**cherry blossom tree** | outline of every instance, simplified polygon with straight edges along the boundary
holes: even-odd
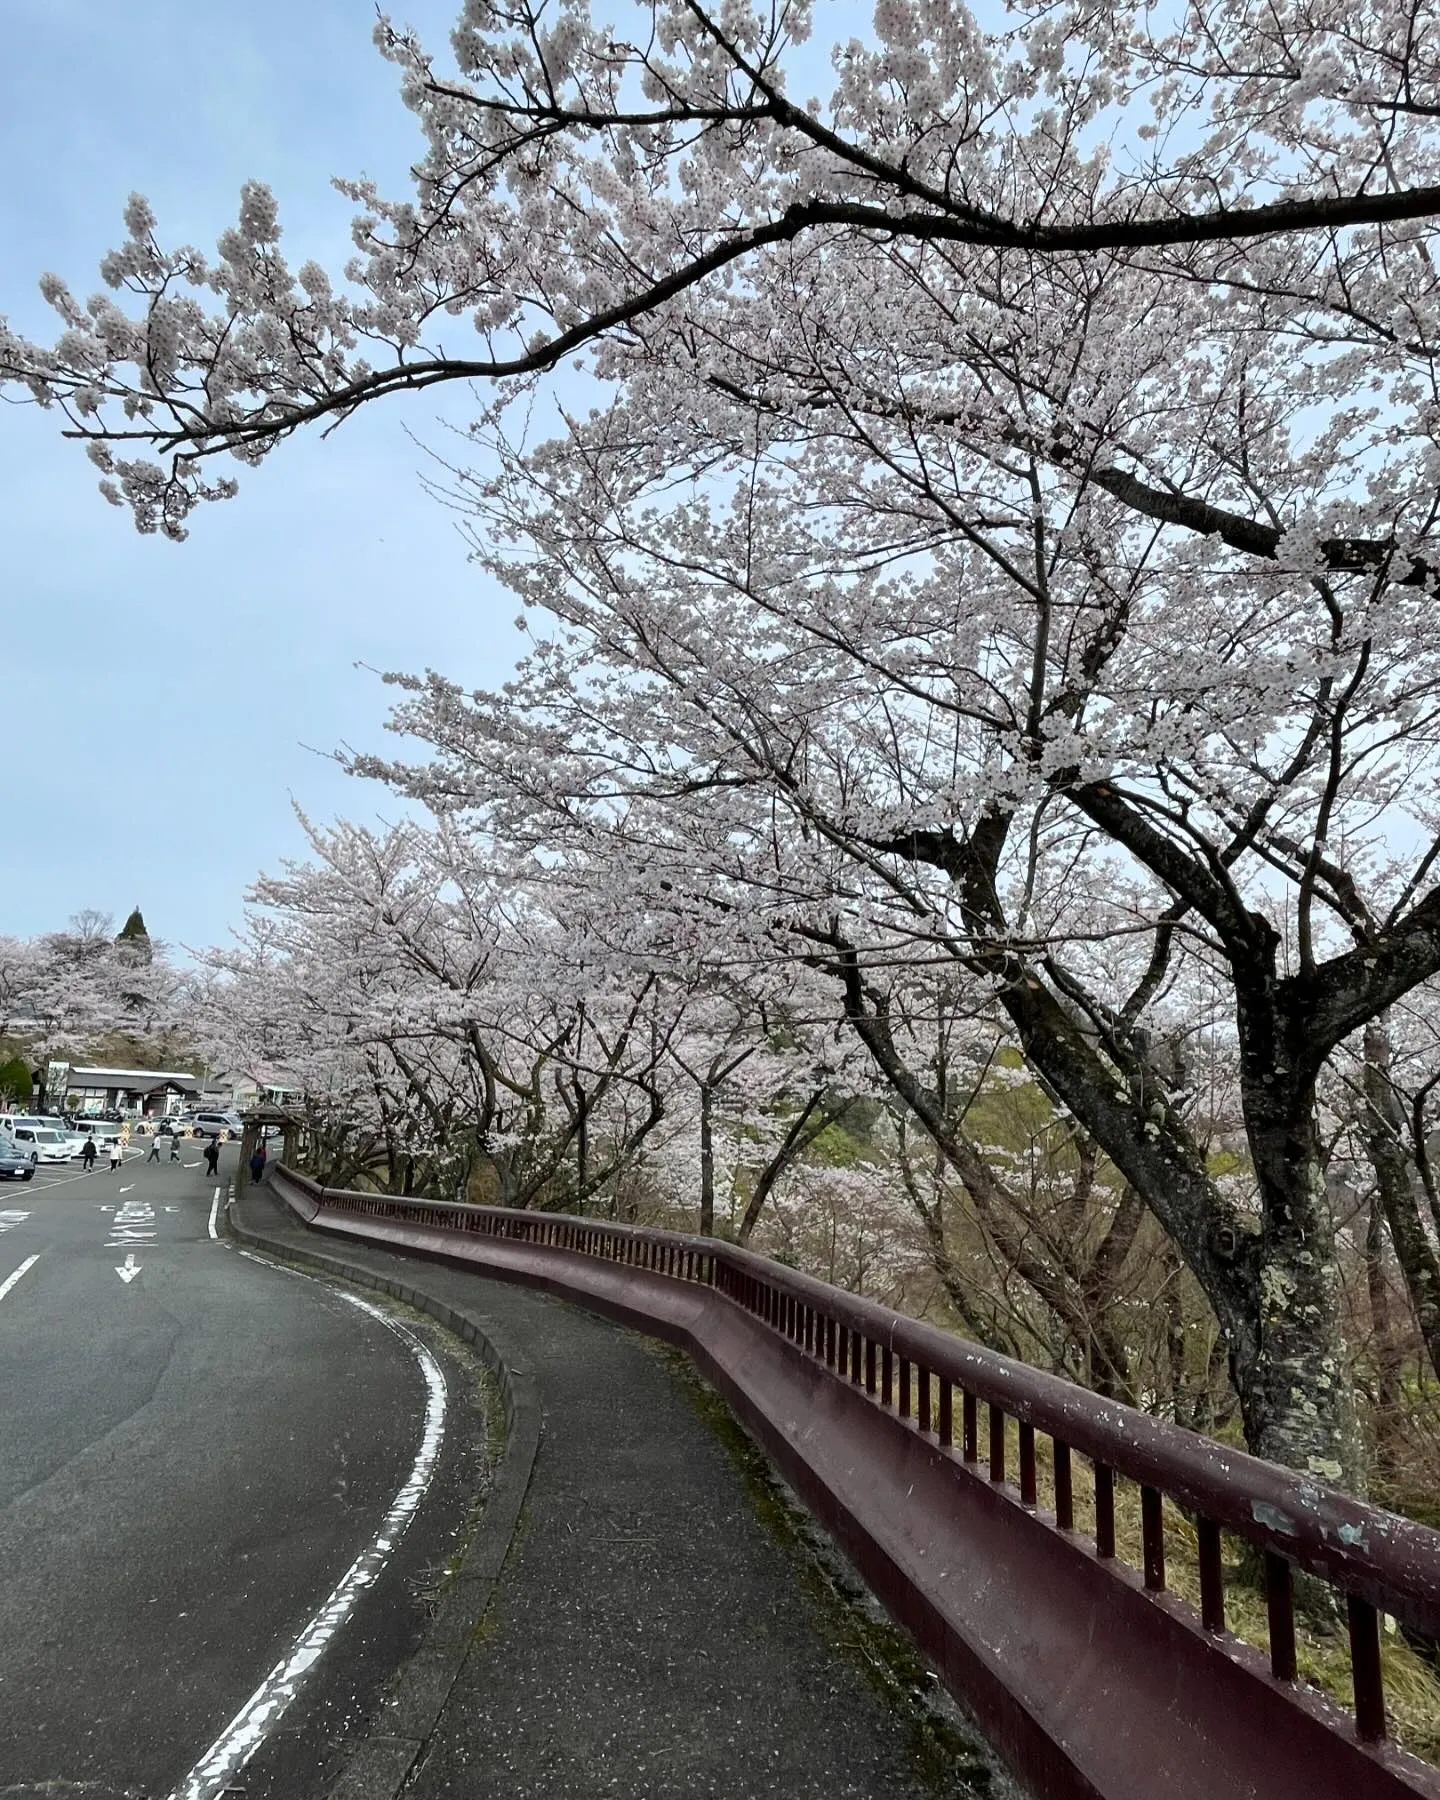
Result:
[[[344,823],[325,831],[305,820],[315,859],[259,881],[241,943],[211,956],[206,1015],[213,1056],[239,1066],[280,1067],[303,1093],[328,1177],[342,1182],[363,1173],[395,1191],[480,1192],[503,1205],[582,1204],[613,1181],[664,1117],[666,1098],[660,1076],[674,1024],[655,976],[631,968],[618,977],[585,949],[580,931],[560,927],[530,890],[480,858],[456,831],[406,824],[378,832]]]
[[[144,955],[137,955],[132,945],[114,940],[108,915],[90,911],[75,915],[66,929],[29,939],[0,938],[0,1030],[24,1040],[35,1057],[91,1055],[109,1039],[145,1045],[158,1057],[184,1051],[188,979],[175,967],[166,944],[147,940]]]
[[[641,5],[633,34],[572,3],[551,16],[469,0],[445,70],[385,19],[376,33],[427,136],[413,196],[394,202],[355,182],[357,254],[343,278],[283,259],[274,197],[251,186],[215,260],[165,247],[142,199],[102,273],[125,303],[44,284],[64,329],[51,348],[0,332],[0,374],[63,415],[141,528],[182,536],[196,502],[234,492],[210,458],[257,462],[297,428],[335,425],[368,399],[457,379],[491,381],[461,489],[477,509],[480,553],[550,626],[506,693],[474,700],[437,678],[413,688],[401,719],[438,748],[428,771],[390,771],[403,787],[485,816],[525,855],[583,815],[624,843],[655,899],[764,955],[779,943],[837,984],[848,1026],[957,1171],[968,1152],[894,1035],[886,970],[943,967],[1002,1009],[1033,1071],[1163,1225],[1220,1319],[1252,1447],[1326,1477],[1355,1469],[1340,1290],[1315,1087],[1327,1057],[1440,969],[1435,777],[1436,277],[1431,255],[1439,63],[1429,22],[1382,8],[1271,7],[1262,32],[1239,5],[1196,5],[1162,28],[1141,8],[1018,6],[998,32],[947,0],[883,0],[868,39],[835,45],[828,103],[790,98],[813,9],[710,12],[696,0]],[[1187,1029],[1173,996],[1210,984],[1234,1034],[1249,1189],[1228,1190],[1209,1167],[1169,1045]],[[570,358],[598,404],[562,404],[555,439],[536,445],[510,424]],[[471,355],[445,347],[466,318],[477,336]]]

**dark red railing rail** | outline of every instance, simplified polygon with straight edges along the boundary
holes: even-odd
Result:
[[[1093,1467],[1093,1546],[1102,1562],[1116,1558],[1115,1477],[1139,1487],[1143,1586],[1157,1595],[1166,1589],[1166,1509],[1181,1509],[1196,1533],[1201,1626],[1218,1638],[1227,1631],[1222,1533],[1231,1533],[1257,1551],[1264,1571],[1272,1676],[1283,1684],[1297,1681],[1294,1578],[1298,1570],[1334,1590],[1336,1610],[1348,1627],[1355,1732],[1363,1743],[1380,1743],[1387,1729],[1380,1651],[1381,1616],[1387,1613],[1417,1633],[1440,1641],[1440,1534],[1318,1483],[1078,1387],[735,1247],[709,1239],[562,1215],[403,1199],[327,1189],[288,1170],[282,1174],[332,1211],[564,1250],[715,1289],[914,1431],[974,1469],[1027,1510],[1037,1509],[1036,1433],[1050,1440],[1054,1524],[1065,1533],[1077,1530],[1072,1458],[1082,1455]],[[1018,1427],[1018,1468],[1010,1469],[1007,1421]]]
[[[1011,1767],[1039,1793],[1071,1800],[1212,1800],[1440,1800],[1440,1771],[1390,1742],[1380,1648],[1384,1614],[1440,1643],[1440,1533],[1088,1391],[716,1239],[562,1215],[342,1192],[280,1166],[271,1171],[282,1197],[311,1225],[538,1287],[688,1347],[926,1653]],[[1297,1577],[1329,1637],[1347,1632],[1354,1704],[1348,1711],[1322,1698],[1298,1673]],[[1225,1537],[1246,1543],[1263,1582],[1269,1655],[1227,1631]],[[1198,1608],[1168,1589],[1165,1541],[1185,1568]],[[1116,1508],[1116,1480],[1139,1489],[1139,1507]]]

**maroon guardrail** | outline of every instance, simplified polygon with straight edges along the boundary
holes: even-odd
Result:
[[[1440,1797],[1438,1772],[1388,1742],[1380,1647],[1383,1615],[1440,1641],[1440,1533],[716,1240],[581,1218],[329,1190],[280,1167],[275,1184],[306,1221],[540,1286],[687,1345],[711,1374],[1016,1768],[1047,1797],[1184,1795]],[[1295,1574],[1330,1588],[1354,1680],[1349,1714],[1296,1680]],[[1223,1533],[1250,1545],[1263,1572],[1269,1629],[1268,1659],[1227,1632]],[[1182,1519],[1194,1541],[1200,1591],[1199,1613],[1166,1589],[1166,1536]],[[1116,1478],[1139,1488],[1140,1558],[1134,1570],[1117,1553]],[[1077,1530],[1076,1457],[1089,1464],[1085,1530]],[[1037,1438],[1048,1443],[1046,1508],[1041,1508]]]

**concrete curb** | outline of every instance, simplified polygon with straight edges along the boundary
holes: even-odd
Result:
[[[447,1586],[419,1649],[404,1667],[387,1706],[385,1731],[358,1740],[340,1775],[327,1792],[327,1800],[392,1800],[402,1792],[440,1723],[446,1703],[488,1611],[515,1538],[541,1437],[541,1403],[535,1378],[492,1320],[439,1301],[412,1283],[398,1281],[340,1257],[308,1250],[244,1226],[232,1213],[236,1192],[232,1185],[222,1219],[225,1235],[288,1264],[387,1294],[428,1315],[473,1348],[496,1379],[501,1394],[505,1439],[493,1486],[458,1569]]]

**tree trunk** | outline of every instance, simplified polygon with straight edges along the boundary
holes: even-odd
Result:
[[[1366,1282],[1372,1332],[1372,1351],[1375,1367],[1375,1400],[1373,1426],[1375,1469],[1385,1484],[1393,1482],[1396,1472],[1396,1451],[1401,1431],[1401,1356],[1396,1336],[1384,1255],[1385,1237],[1383,1204],[1378,1193],[1370,1205],[1365,1242]]]
[[[1012,1340],[999,1341],[999,1334],[989,1329],[973,1308],[973,1296],[946,1243],[941,1202],[938,1198],[932,1206],[926,1204],[915,1182],[907,1176],[906,1187],[925,1234],[929,1261],[952,1307],[965,1329],[977,1342],[1011,1355],[1016,1348]]]
[[[1440,1262],[1426,1232],[1421,1208],[1418,1176],[1404,1138],[1404,1116],[1390,1076],[1391,1048],[1385,1027],[1378,1022],[1366,1029],[1364,1044],[1364,1078],[1367,1107],[1367,1150],[1394,1250],[1432,1366],[1440,1373]]]
[[[1286,1043],[1268,1004],[1247,1007],[1243,996],[1240,1010],[1241,1098],[1261,1207],[1261,1232],[1257,1247],[1258,1327],[1253,1353],[1236,1356],[1233,1365],[1248,1445],[1260,1456],[1360,1492],[1363,1468],[1344,1349],[1342,1293],[1309,1054]]]
[[[1003,1001],[1020,1030],[1027,1058],[1138,1191],[1201,1285],[1225,1336],[1248,1447],[1256,1454],[1321,1479],[1358,1487],[1363,1473],[1343,1343],[1341,1288],[1316,1115],[1312,1046],[1289,1043],[1266,948],[1248,971],[1237,971],[1242,1103],[1260,1203],[1259,1229],[1217,1190],[1199,1147],[1167,1101],[1164,1084],[1116,1043],[1126,1081],[1118,1082],[1038,979],[1016,984]]]
[[[700,1086],[700,1209],[699,1234],[706,1237],[714,1235],[714,1156],[713,1133],[713,1090],[711,1084],[703,1082]]]
[[[1173,1245],[1166,1240],[1162,1245],[1158,1261],[1163,1274],[1161,1303],[1165,1324],[1165,1352],[1164,1365],[1169,1396],[1170,1416],[1178,1423],[1184,1423],[1189,1409],[1186,1403],[1188,1383],[1187,1377],[1186,1336],[1180,1285],[1182,1265]]]
[[[1014,983],[1002,995],[1002,1003],[1018,1033],[1026,1060],[1052,1095],[1095,1140],[1133,1188],[1193,1274],[1214,1311],[1225,1338],[1236,1388],[1260,1355],[1257,1246],[1252,1224],[1218,1188],[1206,1168],[1204,1153],[1166,1098],[1164,1085],[1136,1055],[1126,1059],[1118,1072],[1101,1057],[1042,982],[1032,977]],[[1248,1447],[1264,1455],[1253,1438]]]
[[[1128,1350],[1112,1321],[1119,1279],[1138,1232],[1143,1203],[1133,1185],[1127,1182],[1103,1238],[1092,1256],[1085,1259],[1083,1237],[1078,1237],[1073,1246],[1080,1263],[1078,1278],[1088,1331],[1085,1349],[1088,1385],[1103,1396],[1134,1404],[1135,1395]]]
[[[828,1127],[839,1120],[850,1107],[849,1098],[826,1100],[825,1089],[815,1089],[792,1122],[783,1140],[757,1177],[737,1231],[737,1241],[742,1246],[747,1246],[766,1203],[780,1177],[793,1165]]]
[[[1212,1181],[1201,1149],[1170,1102],[1164,1084],[1131,1042],[1112,1032],[1104,1057],[1041,977],[1006,957],[1001,1002],[1017,1029],[1026,1059],[1053,1096],[1101,1146],[1175,1245],[1209,1300],[1225,1336],[1248,1446],[1254,1453],[1325,1480],[1355,1484],[1362,1474],[1342,1343],[1339,1278],[1316,1119],[1311,1045],[1287,1043],[1268,943],[1237,978],[1244,1114],[1261,1204],[1259,1227]],[[954,1135],[934,1102],[897,1054],[883,1005],[867,992],[854,951],[847,945],[835,971],[846,981],[848,1019],[896,1090],[947,1154],[968,1189],[970,1173],[954,1155]]]

